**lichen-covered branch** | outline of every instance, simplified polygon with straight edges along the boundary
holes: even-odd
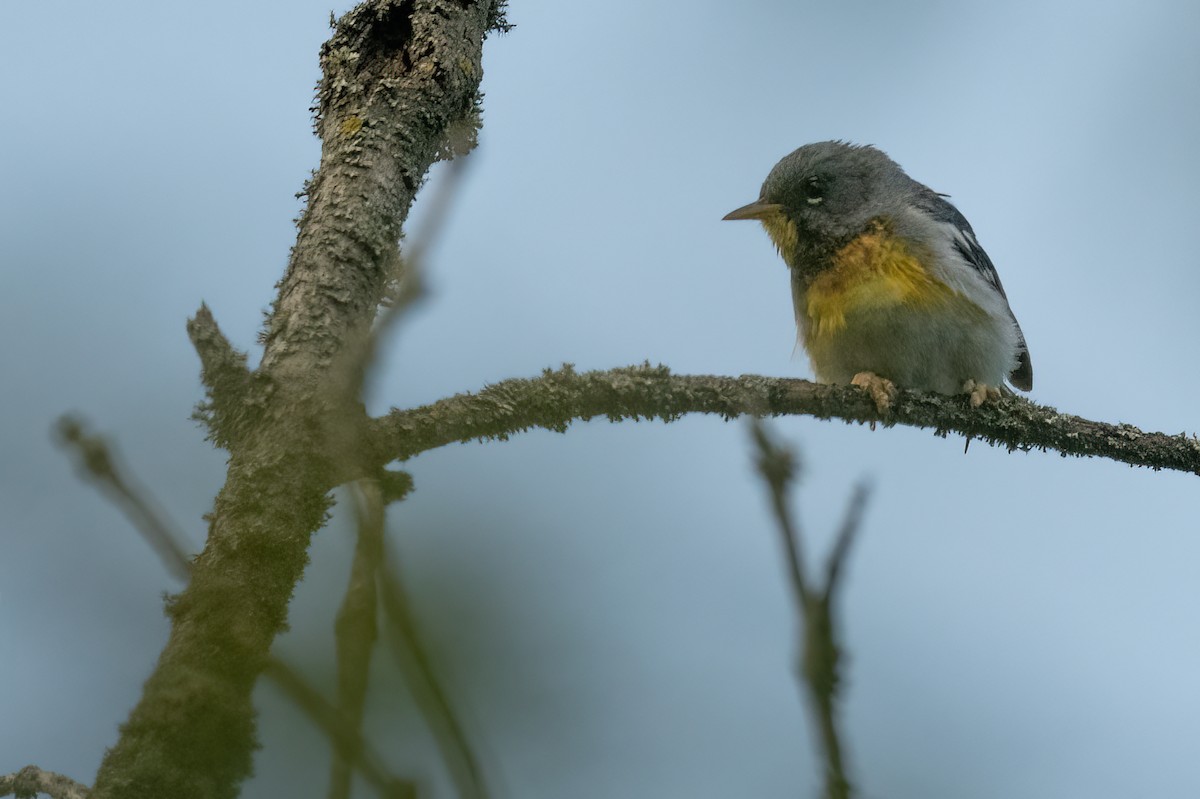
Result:
[[[56,425],[61,443],[78,457],[80,470],[84,478],[100,487],[126,515],[128,519],[159,556],[168,573],[182,581],[187,581],[191,574],[191,565],[184,542],[185,538],[171,521],[157,509],[159,505],[132,477],[104,438],[89,431],[86,423],[76,417],[63,416]],[[346,750],[350,754],[340,761],[348,781],[350,765],[356,765],[371,780],[380,785],[399,784],[391,778],[380,784],[377,766],[379,759],[371,746],[360,734],[361,704],[354,715],[349,711],[328,711],[310,698],[319,695],[300,675],[283,661],[270,656],[263,674],[277,682],[320,727],[328,732],[337,751]],[[412,486],[411,478],[402,473],[388,473],[393,495],[402,496]],[[19,785],[28,785],[31,778],[58,777],[31,766],[10,777],[24,779]],[[374,598],[375,575],[372,567],[369,576],[369,590]],[[376,562],[382,557],[382,541],[378,542]],[[337,724],[330,726],[329,713],[339,717]],[[371,619],[372,640],[374,635],[374,615]],[[354,587],[353,581],[347,604]]]
[[[231,451],[254,426],[263,409],[262,393],[254,388],[255,375],[247,367],[247,356],[235,349],[221,331],[209,308],[203,302],[196,314],[187,324],[188,335],[201,361],[201,378],[209,399],[197,407],[194,418],[206,424],[210,438],[218,447]]]
[[[1091,421],[1014,397],[972,408],[960,397],[901,391],[891,409],[881,414],[869,396],[857,388],[816,384],[798,379],[745,376],[737,377],[674,375],[665,367],[647,365],[580,373],[569,367],[543,373],[539,378],[506,380],[474,393],[457,395],[426,406],[392,412],[372,422],[370,439],[374,462],[381,464],[410,457],[454,442],[500,439],[535,427],[563,432],[572,422],[600,417],[612,421],[646,419],[670,421],[688,413],[708,413],[728,419],[742,415],[806,415],[849,422],[922,427],[944,436],[951,432],[1014,450],[1056,450],[1063,455],[1101,457],[1132,465],[1200,474],[1200,441],[1193,435],[1144,432],[1130,425]]]
[[[29,765],[14,773],[0,776],[0,797],[14,796],[21,799],[44,793],[54,799],[89,799],[89,788],[65,776]]]
[[[448,0],[399,1],[373,0],[361,4],[342,17],[321,52],[322,79],[317,90],[317,131],[323,143],[320,167],[306,188],[308,203],[292,255],[268,324],[263,366],[277,378],[311,384],[326,374],[344,348],[362,340],[374,316],[394,264],[402,223],[430,165],[438,158],[457,129],[477,123],[482,43],[495,3]]]
[[[175,799],[232,799],[249,771],[256,740],[251,693],[276,635],[284,628],[288,602],[306,564],[310,535],[325,522],[332,479],[355,444],[343,432],[364,429],[366,421],[355,387],[346,386],[337,361],[362,343],[394,272],[400,227],[428,168],[445,150],[452,131],[476,123],[482,42],[489,27],[502,26],[498,0],[367,0],[341,18],[321,54],[323,77],[318,88],[317,130],[322,140],[321,164],[308,187],[308,205],[267,326],[262,364],[247,380],[238,375],[238,360],[203,307],[189,327],[201,357],[210,398],[205,418],[215,441],[230,450],[227,480],[215,502],[205,549],[195,562],[189,586],[168,604],[172,633],[138,703],[102,763],[93,793],[97,797],[171,797]]]

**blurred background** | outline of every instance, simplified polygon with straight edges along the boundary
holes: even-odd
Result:
[[[953,197],[995,262],[1032,348],[1036,400],[1072,414],[1174,433],[1200,428],[1195,227],[1200,211],[1200,6],[1190,2],[840,3],[512,2],[513,32],[485,44],[485,129],[428,268],[432,295],[397,331],[371,395],[372,410],[418,404],[571,361],[581,370],[660,361],[680,373],[810,375],[795,342],[786,271],[758,226],[720,222],[722,214],[753,199],[770,166],[800,144],[834,137],[881,146],[915,178]],[[204,299],[231,340],[257,360],[256,335],[293,241],[298,189],[319,158],[308,112],[331,7],[306,0],[182,4],[22,1],[0,8],[0,103],[0,361],[4,411],[0,439],[0,774],[32,762],[89,782],[168,635],[160,598],[178,587],[116,509],[78,478],[49,433],[57,415],[76,410],[112,437],[128,465],[199,547],[225,461],[188,417],[202,390],[183,324]],[[390,547],[411,591],[440,673],[501,797],[816,797],[821,773],[792,671],[796,633],[779,550],[743,423],[694,416],[670,425],[597,422],[427,453],[408,463],[418,490],[390,513]],[[1013,453],[920,432],[786,418],[774,428],[801,447],[807,469],[797,499],[811,552],[826,548],[854,482],[868,476],[877,486],[844,584],[845,730],[851,772],[864,797],[1110,797],[1200,795],[1199,478],[1035,452]],[[279,652],[326,689],[333,675],[332,622],[348,572],[354,533],[344,506],[318,537]],[[298,712],[267,684],[258,690],[263,745],[246,797],[323,795],[329,746]],[[449,784],[385,647],[379,649],[366,727],[396,768],[446,798]]]

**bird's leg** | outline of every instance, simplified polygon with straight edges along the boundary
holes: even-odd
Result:
[[[1001,396],[1000,388],[982,383],[979,383],[972,379],[967,379],[963,385],[963,393],[969,395],[969,403],[972,408],[977,408],[981,406],[986,402],[999,400]]]
[[[856,374],[851,380],[851,384],[865,391],[874,401],[879,412],[884,413],[888,411],[897,394],[897,388],[893,382],[872,372],[865,371]]]

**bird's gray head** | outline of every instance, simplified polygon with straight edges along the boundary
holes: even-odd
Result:
[[[725,219],[756,219],[761,220],[788,263],[797,267],[796,260],[806,260],[818,250],[830,248],[859,233],[875,218],[892,214],[902,208],[907,198],[921,187],[883,152],[873,147],[836,141],[807,144],[781,159],[766,178],[757,201],[732,212]]]
[[[805,145],[785,157],[771,170],[762,187],[760,200],[781,205],[802,229],[807,228],[818,234],[839,236],[858,232],[873,218],[888,210],[910,191],[913,183],[898,165],[883,152],[871,146],[857,146],[838,141],[828,141]]]

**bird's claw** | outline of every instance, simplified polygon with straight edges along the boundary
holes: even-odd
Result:
[[[963,385],[963,392],[969,396],[969,403],[971,408],[977,408],[981,406],[986,402],[999,400],[1001,396],[1000,388],[982,383],[979,383],[972,379],[968,379]]]
[[[851,385],[858,387],[867,393],[875,403],[877,410],[882,414],[889,410],[897,394],[897,388],[893,382],[872,372],[860,372],[852,378]]]

